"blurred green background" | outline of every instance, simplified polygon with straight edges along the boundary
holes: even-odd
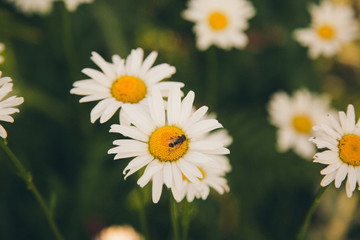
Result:
[[[180,14],[186,7],[186,1],[164,0],[116,0],[96,0],[91,4],[80,5],[76,12],[67,12],[62,2],[55,2],[52,12],[45,16],[27,16],[19,12],[8,2],[0,1],[0,41],[6,44],[5,63],[0,66],[3,76],[10,76],[13,80],[16,94],[25,98],[14,124],[2,123],[8,131],[8,144],[22,162],[33,174],[35,183],[46,200],[56,199],[55,219],[65,239],[92,239],[101,228],[114,224],[130,224],[141,232],[140,216],[137,205],[144,201],[146,205],[148,227],[151,239],[171,239],[168,192],[165,188],[159,204],[152,204],[150,183],[142,193],[136,183],[138,176],[134,175],[124,181],[122,172],[129,160],[114,161],[107,152],[118,135],[109,133],[110,125],[119,121],[114,117],[106,124],[90,124],[90,112],[96,103],[78,104],[80,97],[69,93],[74,81],[87,78],[80,72],[84,67],[98,68],[90,59],[91,51],[97,51],[109,62],[113,53],[125,58],[133,48],[142,47],[147,55],[154,50],[160,52],[156,64],[167,62],[178,70],[171,80],[185,82],[184,93],[193,90],[196,95],[195,102],[197,106],[208,105],[233,138],[230,159],[233,169],[227,177],[231,192],[221,196],[212,191],[206,201],[196,199],[188,239],[203,239],[288,240],[294,238],[321,180],[320,170],[324,167],[302,159],[291,152],[281,153],[276,152],[276,129],[268,123],[266,108],[270,95],[280,89],[290,93],[304,86],[314,92],[327,92],[332,98],[333,107],[343,111],[350,102],[359,110],[360,62],[358,41],[338,58],[310,60],[305,49],[292,38],[293,29],[310,26],[310,16],[306,8],[310,1],[298,0],[251,0],[258,13],[249,22],[249,45],[244,49],[227,51],[213,47],[203,52],[197,50],[191,23],[184,20]],[[0,151],[0,239],[10,240],[53,239],[53,235],[38,204],[23,182],[16,174],[5,154]],[[328,231],[334,231],[343,239],[360,239],[360,212],[356,208],[360,192],[355,191],[353,198],[347,199],[343,190],[335,190],[333,183],[325,193],[313,220],[306,239],[331,239]],[[351,3],[356,7],[359,3],[355,0]]]

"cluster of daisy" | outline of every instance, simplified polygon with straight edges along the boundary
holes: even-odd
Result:
[[[195,24],[193,29],[197,37],[197,47],[201,50],[206,50],[213,44],[223,49],[238,48],[242,48],[246,46],[248,42],[248,38],[244,32],[248,27],[248,20],[254,16],[256,12],[252,4],[245,0],[189,0],[187,9],[182,14],[185,19],[194,22]],[[355,14],[351,6],[346,5],[336,4],[328,0],[323,0],[320,5],[310,4],[309,9],[312,20],[310,28],[294,30],[294,38],[304,46],[309,47],[309,57],[316,58],[322,55],[326,57],[331,57],[337,54],[344,44],[348,43],[359,37],[359,25],[355,17]]]
[[[10,2],[14,4],[18,10],[26,14],[38,14],[43,15],[48,14],[51,12],[53,5],[54,1],[63,1],[67,10],[72,12],[76,10],[79,5],[85,3],[90,3],[94,1],[92,0],[7,0]]]
[[[354,105],[348,105],[347,113],[340,111],[336,119],[335,111],[330,109],[328,96],[313,94],[303,88],[290,96],[283,92],[275,93],[271,98],[268,108],[271,123],[278,127],[278,140],[277,144],[280,151],[285,151],[291,148],[300,156],[309,159],[313,156],[314,162],[329,165],[319,173],[325,176],[321,182],[321,186],[325,187],[335,180],[335,187],[339,188],[347,175],[346,188],[347,197],[351,197],[358,183],[360,191],[360,119],[356,122]],[[315,146],[322,151],[315,154]]]
[[[145,167],[142,175],[137,182],[142,188],[152,180],[152,198],[155,203],[159,201],[164,185],[171,190],[175,199],[179,202],[186,197],[188,201],[198,198],[206,199],[211,187],[221,194],[229,190],[225,175],[231,168],[228,159],[225,155],[230,152],[226,147],[231,143],[231,139],[218,121],[206,114],[209,108],[205,106],[195,110],[193,106],[195,94],[192,90],[184,98],[181,89],[184,85],[183,83],[167,81],[162,81],[175,73],[175,67],[165,63],[153,66],[157,56],[157,52],[152,52],[144,59],[144,51],[140,48],[131,51],[130,55],[125,60],[116,54],[112,58],[112,62],[107,62],[98,54],[93,51],[91,59],[102,71],[86,68],[81,71],[90,78],[75,82],[71,93],[84,96],[79,100],[82,102],[99,101],[91,111],[90,118],[93,124],[98,118],[101,123],[107,122],[119,109],[119,124],[112,124],[110,132],[119,133],[124,137],[113,142],[115,146],[107,152],[115,155],[114,159],[133,158],[124,169],[125,178]]]

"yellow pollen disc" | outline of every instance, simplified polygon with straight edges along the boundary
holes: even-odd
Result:
[[[188,140],[183,131],[177,127],[173,126],[165,126],[155,130],[150,137],[149,142],[149,150],[152,155],[157,159],[164,162],[168,161],[173,162],[171,161],[176,161],[184,155],[188,149]]]
[[[204,179],[205,177],[205,173],[203,169],[199,167],[198,168],[202,174],[204,176],[202,178],[198,178],[200,181]],[[183,180],[190,182],[190,180],[182,173]]]
[[[213,30],[222,30],[227,27],[228,22],[227,18],[223,13],[219,12],[214,12],[212,13],[211,13],[208,20],[210,25]]]
[[[348,135],[343,136],[339,143],[339,156],[342,161],[349,164],[349,165],[358,166],[360,165],[360,137],[356,135],[350,134]]]
[[[334,28],[328,25],[324,25],[320,27],[317,30],[318,35],[322,38],[326,40],[329,40],[333,38],[335,34],[335,32]]]
[[[312,123],[310,119],[305,115],[298,115],[294,117],[292,121],[293,126],[297,132],[302,133],[310,133],[312,128]]]
[[[125,75],[118,78],[113,84],[111,88],[111,93],[114,98],[115,98],[119,101],[126,103],[137,103],[142,100],[145,96],[147,92],[147,89],[145,84],[142,80],[138,78],[133,76],[129,76]]]

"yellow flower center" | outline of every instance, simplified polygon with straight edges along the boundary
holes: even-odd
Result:
[[[149,142],[149,151],[154,157],[160,161],[164,162],[168,161],[173,162],[171,161],[176,161],[184,155],[188,149],[188,140],[183,131],[177,127],[173,126],[165,126],[155,130],[150,137]]]
[[[113,84],[111,88],[111,93],[114,98],[115,98],[119,101],[126,103],[137,103],[142,100],[145,96],[147,92],[147,89],[145,84],[142,80],[138,78],[133,76],[129,76],[125,75],[118,78]]]
[[[202,174],[202,178],[199,178],[198,176],[198,178],[200,181],[204,179],[205,177],[205,173],[203,169],[199,167],[198,168],[199,170]],[[183,180],[186,181],[190,182],[190,180],[182,173]]]
[[[349,164],[349,165],[358,166],[360,165],[360,137],[356,135],[350,134],[343,136],[339,143],[339,156],[342,161]]]
[[[302,133],[310,133],[312,128],[312,123],[310,119],[305,115],[298,115],[294,117],[292,122],[293,126],[297,132]]]
[[[223,13],[219,12],[215,12],[211,13],[208,20],[210,25],[213,30],[222,30],[226,27],[228,23],[228,19],[227,18]]]
[[[335,34],[335,30],[332,26],[326,25],[322,25],[324,26],[319,27],[317,30],[318,35],[325,40],[329,40],[333,38]]]

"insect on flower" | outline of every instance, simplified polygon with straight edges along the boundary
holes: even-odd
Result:
[[[170,138],[168,146],[171,148],[170,151],[173,151],[179,148],[187,139],[185,135],[183,133],[182,135],[174,137],[172,137]]]

